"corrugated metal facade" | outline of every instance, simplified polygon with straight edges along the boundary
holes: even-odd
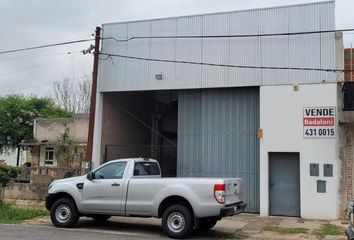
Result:
[[[259,142],[257,136],[257,132],[259,128],[259,87],[251,88],[206,89],[200,90],[181,90],[178,97],[179,101],[178,110],[178,139],[177,172],[177,176],[198,177],[240,177],[244,178],[246,185],[246,201],[248,205],[248,211],[255,212],[259,212]]]
[[[321,34],[285,36],[238,38],[198,39],[135,39],[128,42],[118,42],[108,39],[102,41],[102,52],[139,57],[224,64],[259,66],[325,68],[335,68],[335,38],[334,33]],[[334,1],[326,2],[270,8],[211,14],[141,21],[109,24],[103,25],[103,38],[113,37],[117,39],[126,39],[131,37],[203,35],[252,34],[329,30],[335,29],[334,10]],[[315,71],[269,70],[244,69],[193,65],[177,63],[166,63],[136,60],[114,57],[110,59],[100,61],[99,78],[99,90],[103,92],[108,91],[124,91],[170,89],[206,88],[303,83],[318,83],[324,80],[331,82],[335,81],[334,74]],[[161,81],[157,81],[154,76],[161,72],[165,78]]]

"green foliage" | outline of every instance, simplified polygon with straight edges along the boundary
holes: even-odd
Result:
[[[282,234],[300,234],[298,233],[306,234],[308,233],[308,229],[302,228],[290,228],[280,227],[268,226],[263,229],[265,231],[276,232]]]
[[[12,224],[19,223],[24,220],[26,220],[41,216],[47,216],[49,212],[43,209],[19,208],[16,208],[8,204],[1,204],[0,202],[0,223]]]
[[[52,100],[48,98],[40,98],[35,96],[27,97],[19,95],[9,95],[4,97],[0,97],[0,153],[15,149],[22,140],[29,140],[33,139],[33,123],[35,118],[43,117],[44,118],[61,118],[72,117],[71,113],[56,106]]]
[[[54,148],[56,159],[58,159],[60,163],[64,163],[66,167],[71,167],[75,162],[80,168],[82,163],[86,158],[86,147],[82,146],[80,146],[73,141],[70,135],[70,131],[68,127],[64,123],[64,133],[59,136],[55,145]]]
[[[338,226],[333,225],[329,224],[325,224],[319,229],[314,232],[318,239],[322,239],[326,236],[329,235],[335,236],[333,235],[343,235],[344,237],[344,229]]]
[[[0,165],[0,187],[5,187],[10,181],[12,179],[17,177],[21,171],[20,172],[20,168],[15,167],[7,165]]]
[[[21,172],[19,168],[11,166],[6,165],[4,164],[0,164],[0,205],[3,200],[4,194],[4,187],[9,183],[11,179],[16,178],[19,174]]]

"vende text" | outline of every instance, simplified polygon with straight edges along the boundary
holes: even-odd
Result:
[[[335,112],[333,108],[308,108],[306,109],[305,110],[305,116],[310,117],[322,116],[326,116],[330,117],[331,116],[335,116]]]

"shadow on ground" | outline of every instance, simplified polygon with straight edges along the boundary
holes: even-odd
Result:
[[[160,238],[164,238],[168,239],[165,234],[164,234],[160,225],[156,225],[156,220],[151,220],[152,223],[147,223],[135,222],[131,221],[131,222],[124,221],[119,219],[109,220],[100,223],[88,218],[82,218],[78,223],[75,228],[82,229],[80,230],[86,229],[102,231],[120,232],[131,233],[139,234],[147,236],[154,236]],[[190,237],[194,239],[239,239],[240,235],[236,231],[235,234],[213,229],[208,231],[202,231],[194,230]],[[146,221],[150,221],[147,218]]]

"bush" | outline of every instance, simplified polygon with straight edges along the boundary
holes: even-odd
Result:
[[[43,209],[21,208],[17,208],[12,206],[8,204],[4,204],[0,203],[0,223],[6,223],[10,224],[19,223],[24,220],[26,220],[41,216],[46,216],[48,215],[48,211]]]
[[[15,178],[19,175],[20,171],[20,168],[1,164],[0,167],[0,202],[2,202],[3,198],[3,190],[6,185],[11,181],[11,179]]]

